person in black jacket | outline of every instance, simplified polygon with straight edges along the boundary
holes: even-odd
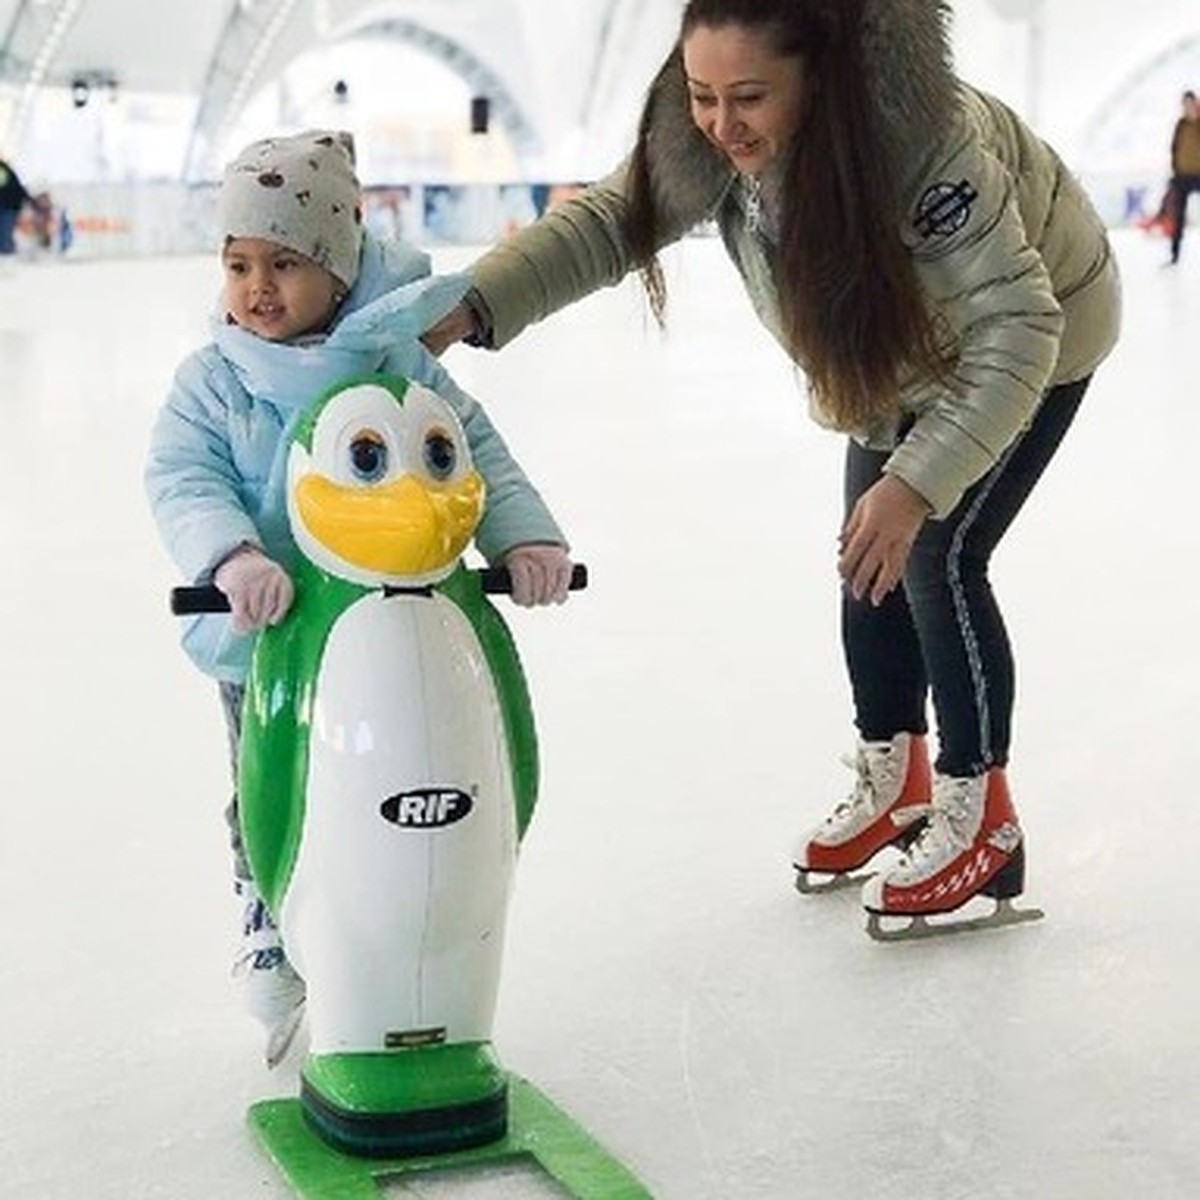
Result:
[[[33,199],[24,186],[15,170],[4,158],[0,157],[0,256],[12,256],[15,252],[14,232],[17,220],[23,207]]]

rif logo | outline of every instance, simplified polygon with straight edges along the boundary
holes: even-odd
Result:
[[[384,819],[391,823],[407,829],[431,829],[442,828],[455,824],[469,815],[473,808],[473,800],[468,794],[458,789],[448,788],[418,788],[389,797],[381,806],[380,811]]]
[[[966,179],[956,184],[941,182],[933,185],[926,190],[918,203],[914,224],[918,233],[925,239],[935,236],[947,236],[962,228],[969,218],[972,205],[978,198],[978,193]]]

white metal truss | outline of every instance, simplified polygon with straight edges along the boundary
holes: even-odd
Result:
[[[491,114],[505,129],[517,154],[535,151],[540,143],[537,131],[521,106],[504,83],[488,66],[456,40],[417,21],[403,18],[384,18],[356,28],[352,36],[400,41],[424,52],[446,65],[468,85],[474,95],[488,97]]]
[[[8,84],[15,88],[17,98],[6,117],[0,109],[3,126],[0,142],[15,144],[20,138],[38,90],[44,82],[64,37],[82,8],[84,0],[20,0],[0,45],[0,85]]]
[[[260,68],[300,0],[239,0],[232,7],[220,34],[200,92],[200,103],[189,139],[184,168],[185,179],[193,180],[207,178],[216,168],[215,158],[228,125],[235,119],[248,98]]]
[[[1174,122],[1180,114],[1180,99],[1184,87],[1200,77],[1200,35],[1192,35],[1175,41],[1117,83],[1087,124],[1082,141],[1082,158],[1096,169],[1121,168],[1149,154],[1150,159],[1159,163],[1164,174],[1169,173],[1169,141]]]
[[[202,88],[200,104],[189,141],[184,174],[189,181],[211,178],[220,166],[216,159],[225,133],[247,101],[261,67],[297,5],[298,0],[260,0],[250,3],[243,2],[235,5],[221,33]],[[488,97],[493,118],[505,128],[517,152],[535,149],[539,141],[535,128],[502,80],[489,67],[456,40],[417,21],[403,18],[383,18],[355,28],[352,36],[404,42],[427,53],[452,69],[478,95]]]

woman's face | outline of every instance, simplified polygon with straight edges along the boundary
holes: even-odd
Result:
[[[737,24],[725,24],[718,27],[699,25],[684,37],[682,50],[693,121],[709,140],[724,153],[737,171],[749,175],[761,174],[786,149],[798,125],[802,106],[804,77],[802,61],[798,56],[781,56],[775,51],[766,30]]]

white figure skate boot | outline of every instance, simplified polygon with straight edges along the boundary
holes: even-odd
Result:
[[[268,1067],[275,1067],[286,1054],[300,1026],[304,1013],[305,984],[289,963],[278,930],[254,884],[245,880],[238,880],[237,891],[245,903],[242,928],[242,943],[234,962],[233,974],[238,983],[244,1009],[263,1024],[268,1034],[265,1056]]]
[[[937,775],[934,780],[932,802],[924,811],[927,821],[896,867],[869,880],[863,888],[863,903],[868,913],[868,933],[877,940],[897,940],[965,930],[1000,926],[1039,918],[1044,914],[1038,909],[1016,909],[1011,903],[1024,889],[1024,842],[1003,769],[996,767],[977,777],[959,778]],[[955,912],[979,895],[996,900],[991,914],[964,920],[932,923],[925,918]],[[910,814],[894,813],[895,820],[907,820]],[[901,918],[900,924],[883,922],[885,918]]]
[[[854,881],[854,874],[888,845],[904,846],[918,831],[931,795],[931,769],[924,735],[901,732],[886,742],[859,741],[855,757],[843,759],[857,774],[852,792],[823,823],[800,840],[794,855],[797,889],[807,893],[827,890]],[[896,812],[911,814],[904,822],[895,819]]]

